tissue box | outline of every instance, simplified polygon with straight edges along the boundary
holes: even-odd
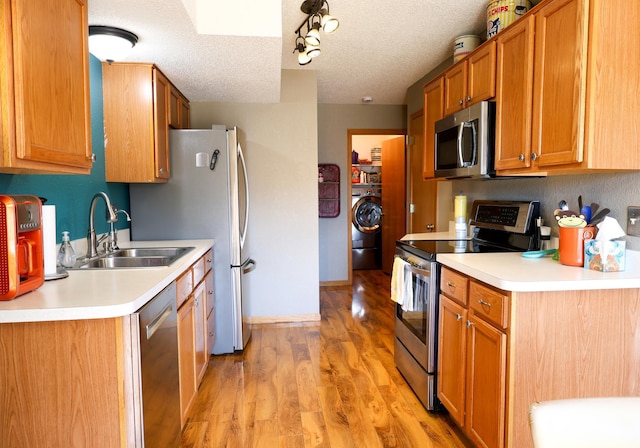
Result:
[[[584,240],[585,255],[584,260],[584,268],[587,269],[608,272],[624,271],[625,267],[625,242],[613,240],[609,241],[591,240]]]

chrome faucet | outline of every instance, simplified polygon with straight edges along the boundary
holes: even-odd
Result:
[[[106,250],[108,252],[112,252],[120,249],[119,248],[117,242],[117,230],[115,227],[115,222],[110,222],[110,229],[108,247]],[[116,215],[120,213],[125,215],[127,222],[131,222],[131,217],[127,211],[122,209],[118,209],[114,204],[113,209]]]
[[[94,218],[95,209],[98,198],[102,197],[104,199],[106,206],[106,214],[105,218],[108,223],[112,224],[117,222],[118,218],[114,208],[107,194],[103,192],[95,194],[91,202],[89,214],[89,228],[87,238],[87,249],[86,258],[94,258],[98,256],[98,245],[105,237],[104,235],[98,242],[96,236]],[[111,238],[111,235],[105,236]]]

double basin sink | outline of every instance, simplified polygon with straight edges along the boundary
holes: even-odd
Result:
[[[151,268],[166,267],[172,264],[184,255],[194,249],[194,247],[150,247],[148,248],[135,248],[119,249],[114,252],[105,254],[93,259],[84,259],[78,260],[72,269],[115,269],[138,268]]]

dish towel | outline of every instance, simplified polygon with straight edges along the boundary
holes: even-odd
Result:
[[[391,288],[391,300],[401,305],[402,310],[406,312],[413,311],[413,288],[412,275],[409,263],[398,257],[395,257],[392,269]]]

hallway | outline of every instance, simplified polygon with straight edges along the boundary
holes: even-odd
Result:
[[[191,416],[184,430],[182,447],[295,447],[304,448],[327,447],[336,448],[367,447],[467,447],[447,415],[427,413],[395,367],[393,359],[393,307],[389,297],[389,277],[377,270],[355,270],[352,287],[322,287],[320,293],[322,322],[305,324],[275,324],[254,326],[252,338],[244,353],[212,357]]]

